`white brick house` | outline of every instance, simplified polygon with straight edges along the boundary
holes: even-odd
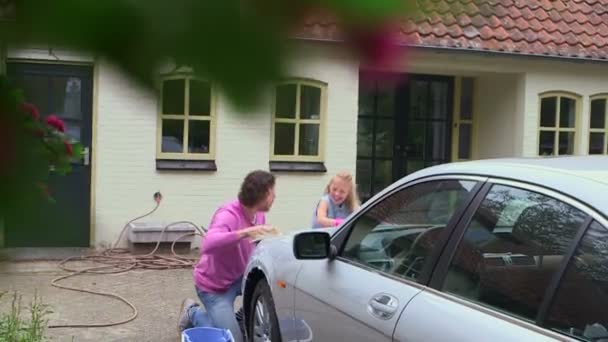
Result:
[[[159,190],[164,198],[160,208],[149,219],[169,222],[179,220],[189,220],[206,226],[218,205],[235,197],[245,173],[255,169],[302,168],[289,171],[277,171],[277,199],[268,220],[285,230],[307,227],[310,222],[313,208],[331,174],[344,169],[355,173],[358,76],[357,62],[339,53],[332,55],[325,53],[293,61],[291,72],[295,84],[302,86],[309,85],[320,90],[318,120],[309,121],[323,132],[323,139],[312,144],[319,144],[317,156],[307,157],[281,156],[272,149],[273,123],[272,117],[275,89],[268,89],[264,104],[252,111],[244,113],[236,110],[226,98],[212,89],[212,112],[201,121],[209,122],[209,146],[201,150],[210,153],[190,154],[168,153],[163,150],[162,128],[162,95],[139,87],[104,60],[54,49],[52,55],[45,49],[11,49],[7,55],[7,67],[9,75],[45,73],[46,68],[51,75],[58,66],[83,66],[89,68],[92,91],[90,95],[90,162],[86,167],[90,169],[90,189],[74,195],[86,200],[82,193],[90,193],[89,244],[95,246],[107,245],[115,241],[123,226],[130,219],[150,210],[154,204],[152,195]],[[6,246],[24,246],[23,240],[6,238]],[[165,131],[165,149],[175,148],[166,138],[171,135]],[[82,234],[67,243],[72,244],[82,244]],[[170,75],[169,78],[183,82],[182,76]],[[86,140],[84,127],[80,127],[81,137]],[[79,110],[77,115],[86,116],[86,110]],[[43,116],[52,113],[42,108]],[[70,113],[55,113],[68,118]],[[82,104],[86,94],[81,90]],[[46,78],[33,82],[47,82]],[[277,147],[286,143],[277,141]],[[66,98],[68,93],[59,89]]]
[[[311,23],[299,38],[307,55],[291,61],[288,81],[266,90],[265,104],[248,113],[239,112],[209,83],[189,79],[187,74],[158,75],[163,94],[140,89],[103,59],[56,50],[52,54],[46,49],[10,49],[7,53],[7,72],[26,82],[43,82],[65,102],[58,106],[50,96],[48,114],[59,109],[69,119],[67,81],[74,77],[80,81],[78,109],[72,125],[90,148],[90,160],[79,174],[80,190],[72,193],[74,201],[83,205],[83,215],[79,218],[77,232],[66,232],[66,239],[47,236],[35,245],[102,245],[114,242],[126,221],[151,209],[153,192],[161,191],[165,200],[152,218],[164,221],[189,220],[206,226],[217,205],[236,196],[241,179],[250,169],[272,170],[277,176],[277,199],[268,220],[285,231],[308,227],[313,208],[330,176],[341,169],[355,172],[360,193],[364,200],[397,179],[420,168],[439,163],[470,159],[515,156],[533,157],[548,154],[606,154],[608,149],[608,70],[605,57],[587,55],[588,45],[573,44],[568,47],[581,53],[567,58],[557,46],[556,54],[509,49],[495,42],[502,31],[477,31],[469,37],[449,38],[439,35],[441,25],[449,28],[446,17],[438,21],[430,17],[404,31],[419,38],[404,60],[380,71],[348,55],[339,40]],[[28,245],[21,238],[4,236],[6,246]],[[38,88],[31,86],[32,96],[42,96]],[[542,49],[534,42],[527,42],[528,49]],[[382,73],[382,82],[368,76]],[[474,30],[475,22],[461,29]],[[500,17],[506,28],[509,20]],[[551,32],[558,41],[560,33]]]

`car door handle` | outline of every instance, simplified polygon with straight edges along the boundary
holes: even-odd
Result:
[[[378,294],[371,299],[368,304],[368,312],[374,316],[383,320],[387,320],[393,317],[397,311],[399,306],[398,301],[395,297],[387,294]]]

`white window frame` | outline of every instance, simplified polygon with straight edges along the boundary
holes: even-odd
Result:
[[[574,133],[574,143],[572,155],[578,155],[579,141],[581,130],[580,131],[581,124],[581,103],[582,99],[580,95],[571,92],[563,91],[550,91],[539,94],[538,107],[538,120],[537,122],[538,128],[536,150],[537,155],[542,156],[539,152],[541,132],[555,132],[554,143],[554,154],[550,155],[546,157],[561,155],[559,153],[559,134],[563,132],[570,132]],[[575,101],[575,121],[574,128],[563,128],[559,127],[560,121],[561,98],[567,98]],[[556,122],[554,127],[549,127],[541,126],[542,100],[551,97],[556,97]]]
[[[603,93],[605,94],[600,94],[594,95],[590,97],[589,108],[589,132],[588,143],[590,148],[591,138],[591,133],[601,133],[604,135],[603,146],[603,150],[602,155],[608,154],[608,93]],[[591,103],[596,100],[604,100],[605,102],[604,124],[604,128],[591,128],[591,109],[592,108]],[[587,148],[587,154],[589,154],[589,148]]]
[[[174,73],[160,78],[160,95],[158,103],[157,126],[157,159],[180,160],[214,160],[215,156],[216,134],[216,96],[213,84],[206,80],[195,77],[190,73]],[[185,82],[184,97],[184,114],[163,113],[163,86],[165,81],[170,80],[181,80],[182,78]],[[184,120],[183,147],[182,153],[162,152],[162,129],[163,119],[171,119]],[[189,116],[190,88],[190,80],[205,82],[210,85],[210,111],[209,116]],[[189,121],[209,121],[209,149],[208,153],[191,153],[187,152],[188,147]]]
[[[327,83],[321,81],[301,78],[289,78],[291,79],[276,83],[273,88],[273,93],[271,130],[270,161],[317,162],[323,162],[325,149],[325,131],[327,112]],[[309,86],[319,88],[321,94],[319,119],[300,119],[300,106],[301,86]],[[276,118],[277,87],[282,85],[297,85],[296,89],[295,118]],[[277,123],[286,123],[295,125],[294,144],[294,154],[290,155],[279,155],[275,154],[275,129]],[[299,136],[301,124],[319,124],[319,130],[318,153],[316,156],[303,155],[299,155]]]

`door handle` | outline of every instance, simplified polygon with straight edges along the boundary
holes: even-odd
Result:
[[[90,163],[90,148],[88,147],[84,147],[82,152],[83,154],[83,165],[88,166]]]
[[[397,311],[399,307],[398,300],[393,296],[386,294],[378,294],[371,299],[368,304],[368,312],[374,316],[381,319],[386,320],[390,319],[394,316]]]

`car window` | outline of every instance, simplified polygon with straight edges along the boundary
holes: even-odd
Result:
[[[469,194],[475,185],[476,181],[442,180],[418,184],[401,190],[375,204],[355,221],[351,227],[350,235],[341,254],[342,257],[391,274],[411,279],[417,278],[441,233],[456,210],[466,202]]]
[[[579,245],[562,278],[546,319],[546,325],[554,329],[584,340],[593,341],[608,341],[608,229],[595,221],[585,234]]]
[[[564,254],[572,244],[586,217],[584,213],[570,205],[543,194],[501,185],[494,185],[475,213],[458,246],[448,271],[442,290],[529,320],[535,320],[546,289],[552,278],[558,270]]]

